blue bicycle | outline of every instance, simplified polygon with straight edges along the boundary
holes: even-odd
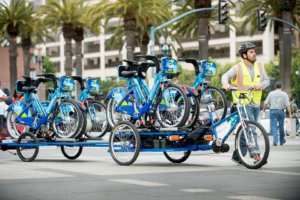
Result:
[[[47,107],[43,106],[36,95],[37,89],[30,80],[30,77],[25,77],[26,81],[17,81],[16,86],[17,92],[25,94],[25,101],[28,103],[22,102],[14,102],[8,109],[7,124],[8,132],[12,138],[19,138],[20,132],[17,127],[21,125],[28,128],[36,134],[42,134],[42,137],[49,140],[55,140],[55,136],[62,138],[80,137],[80,134],[83,134],[83,129],[85,129],[83,122],[83,118],[82,113],[76,102],[66,99],[66,93],[73,90],[74,86],[74,80],[70,77],[59,77],[59,87],[58,89],[56,78],[54,82],[56,89],[52,100]],[[44,82],[51,81],[51,78],[38,78],[35,83]]]
[[[239,100],[236,112],[215,123],[214,117],[211,111],[214,109],[211,103],[215,102],[215,99],[201,99],[200,103],[206,106],[209,113],[210,119],[191,132],[139,132],[137,128],[131,123],[127,121],[120,122],[114,127],[109,139],[109,146],[111,155],[115,162],[121,165],[131,165],[137,158],[140,151],[145,152],[163,152],[167,159],[174,163],[181,163],[187,160],[191,154],[191,151],[201,151],[212,150],[216,153],[224,153],[229,151],[230,146],[225,143],[231,133],[236,129],[235,144],[236,153],[239,159],[244,166],[250,169],[256,169],[266,164],[269,154],[270,149],[268,136],[264,128],[257,122],[249,121],[245,106],[240,104],[241,100],[248,98],[253,89],[251,87],[247,93],[242,93],[238,96]]]
[[[136,120],[140,120],[143,115],[146,114],[145,118],[146,120],[146,126],[159,128],[161,126],[168,125],[168,127],[181,127],[187,121],[189,110],[189,101],[185,92],[181,86],[172,83],[166,79],[167,75],[173,74],[177,74],[177,61],[169,58],[162,58],[161,67],[160,66],[158,58],[155,56],[139,56],[153,61],[156,68],[157,75],[153,87],[148,96],[144,95],[137,78],[137,73],[133,68],[134,61],[125,60],[129,65],[129,71],[119,71],[121,77],[128,79],[129,89],[125,88],[117,88],[111,91],[108,95],[109,100],[107,108],[107,113],[108,121],[113,126],[118,123],[120,118],[117,118],[119,111],[122,118],[126,114],[130,116],[130,120],[135,123]],[[154,121],[159,122],[157,126]]]

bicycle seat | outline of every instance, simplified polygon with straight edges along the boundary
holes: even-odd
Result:
[[[200,103],[203,104],[208,104],[214,102],[216,102],[216,99],[209,99],[203,98],[205,99],[200,99]]]
[[[121,75],[127,78],[133,77],[133,76],[137,75],[137,72],[135,71],[124,71],[120,74],[123,74]]]
[[[53,87],[49,87],[48,90],[49,93],[54,93],[55,89]]]
[[[29,86],[26,86],[22,87],[22,89],[23,91],[32,92],[36,91],[36,87],[32,86],[28,87]]]

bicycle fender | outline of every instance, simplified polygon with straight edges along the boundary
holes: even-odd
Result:
[[[193,87],[186,85],[182,85],[185,86],[187,88],[189,96],[190,95],[195,96],[199,96],[199,94],[196,89],[192,88]]]
[[[18,115],[27,107],[26,103],[22,102],[23,101],[19,101],[14,103],[6,110],[9,111],[13,111]],[[27,111],[23,113],[21,117],[28,117],[30,116],[31,118],[31,114],[29,108]]]
[[[116,88],[109,92],[106,98],[114,99],[117,103],[118,102],[126,95],[129,90],[127,88],[123,87],[119,87],[117,88]]]

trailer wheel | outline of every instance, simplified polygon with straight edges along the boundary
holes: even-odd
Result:
[[[30,162],[34,160],[37,156],[39,151],[39,146],[30,146],[30,144],[38,144],[38,141],[34,134],[30,133],[31,132],[27,132],[20,135],[17,141],[17,144],[26,144],[26,146],[17,146],[16,148],[17,154],[22,161],[26,162]]]
[[[83,148],[82,146],[61,146],[61,150],[63,155],[67,158],[71,160],[75,160],[76,159],[81,155]]]

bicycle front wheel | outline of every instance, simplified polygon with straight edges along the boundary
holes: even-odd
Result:
[[[163,127],[168,127],[166,128],[175,127],[179,127],[183,126],[186,122],[189,116],[190,108],[190,102],[186,94],[180,85],[175,84],[171,84],[163,90],[163,95],[164,97],[162,101],[158,106],[156,114]]]
[[[252,121],[244,121],[245,128],[243,130],[242,126],[240,126],[237,132],[235,141],[236,151],[240,161],[242,162],[244,166],[250,169],[257,169],[266,164],[269,154],[270,148],[269,143],[269,139],[265,130],[258,122]]]

